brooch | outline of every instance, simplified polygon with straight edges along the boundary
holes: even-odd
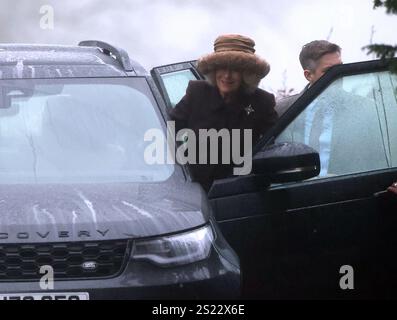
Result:
[[[252,113],[256,112],[255,111],[252,106],[251,104],[244,109],[246,112],[248,116]]]

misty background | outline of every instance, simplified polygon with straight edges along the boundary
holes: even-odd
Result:
[[[387,15],[383,9],[373,10],[373,0],[335,0],[331,1],[317,0],[280,0],[276,1],[262,0],[119,0],[108,1],[92,0],[69,1],[52,0],[0,0],[0,43],[42,43],[75,45],[82,40],[103,40],[127,50],[132,58],[149,70],[155,66],[195,59],[213,51],[213,42],[218,35],[228,33],[237,33],[249,36],[256,41],[257,54],[266,59],[272,65],[271,73],[261,82],[261,87],[274,92],[284,87],[293,88],[298,92],[306,85],[298,58],[302,45],[315,39],[327,39],[341,45],[344,63],[373,59],[361,49],[371,42],[396,44],[397,16]],[[54,7],[54,29],[41,29],[40,22],[42,15],[39,10],[44,4]]]

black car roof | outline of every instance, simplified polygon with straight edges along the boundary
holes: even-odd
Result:
[[[146,70],[138,63],[130,59],[128,55],[124,50],[116,48],[106,43],[98,41],[85,41],[76,46],[48,45],[24,44],[0,44],[0,79],[31,78],[50,78],[73,77],[105,77],[138,76],[147,75]]]

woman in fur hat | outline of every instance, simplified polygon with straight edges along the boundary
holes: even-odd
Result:
[[[226,128],[230,133],[231,138],[233,129],[240,129],[240,141],[231,140],[232,145],[227,150],[233,151],[233,147],[240,147],[240,152],[244,152],[244,129],[252,129],[252,147],[260,138],[275,122],[277,118],[277,114],[274,108],[275,104],[275,99],[273,95],[258,88],[259,82],[270,72],[270,67],[267,62],[255,54],[255,43],[252,39],[239,35],[222,35],[216,39],[214,46],[214,52],[199,59],[198,64],[198,70],[206,77],[207,81],[191,81],[188,86],[186,94],[170,113],[170,118],[175,121],[177,131],[185,128],[193,130],[196,136],[197,146],[197,159],[196,164],[190,164],[190,170],[194,180],[200,183],[207,192],[209,190],[214,180],[224,178],[232,175],[232,169],[235,163],[223,164],[221,156],[224,141],[218,145],[218,164],[210,164],[210,147],[208,140],[199,142],[199,129],[214,129],[219,131]],[[200,155],[198,150],[208,150],[205,162]]]

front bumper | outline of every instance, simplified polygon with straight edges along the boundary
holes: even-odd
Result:
[[[43,294],[85,292],[89,293],[90,299],[131,299],[135,300],[158,299],[164,300],[181,299],[239,299],[241,294],[241,279],[239,261],[235,254],[221,237],[218,237],[208,259],[198,262],[183,266],[170,268],[162,268],[147,262],[129,260],[122,273],[116,277],[107,279],[77,280],[62,280],[54,281],[54,289],[43,291],[40,287],[40,282],[0,282],[0,294],[15,294],[19,295],[37,293]]]

